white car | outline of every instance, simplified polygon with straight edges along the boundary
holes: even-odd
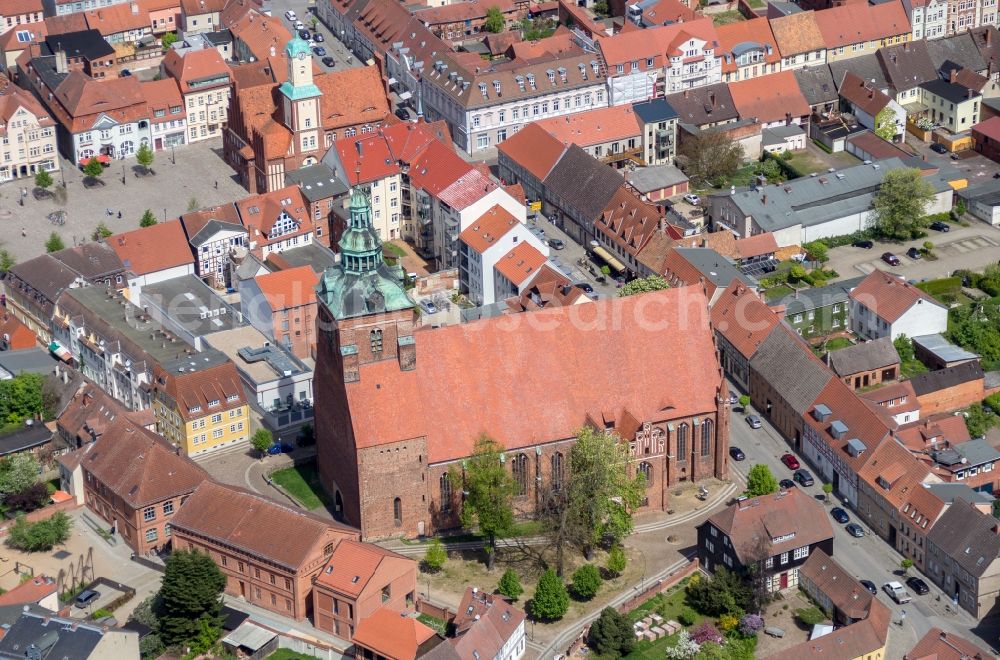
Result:
[[[291,10],[287,10],[284,15],[286,19],[292,22],[296,21],[297,20],[297,16],[295,12]]]
[[[891,581],[883,584],[883,589],[897,604],[904,604],[910,602],[911,598],[910,596],[902,584],[896,581]]]
[[[295,30],[300,31],[306,29],[306,25],[301,21],[295,21],[294,26]]]
[[[700,205],[701,201],[699,196],[694,194],[689,193],[684,195],[683,198],[684,201],[692,205],[696,206]]]

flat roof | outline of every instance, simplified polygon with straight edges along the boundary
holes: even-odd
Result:
[[[337,264],[336,253],[319,243],[314,242],[307,245],[286,249],[279,253],[271,253],[268,257],[268,261],[281,262],[291,268],[307,265],[312,267],[315,272],[321,273]]]
[[[160,309],[172,320],[193,334],[201,336],[233,328],[242,325],[233,308],[220,297],[200,279],[194,275],[186,275],[143,287],[141,296],[144,304],[151,303]]]
[[[948,341],[941,334],[932,334],[912,337],[912,342],[926,350],[942,360],[946,362],[954,362],[978,359],[978,355],[968,351]]]
[[[727,259],[714,250],[707,248],[675,248],[676,252],[718,287],[726,287],[736,278],[755,289],[759,285],[755,279],[743,273]]]
[[[303,194],[309,202],[313,202],[322,199],[344,195],[348,192],[348,188],[336,178],[332,169],[321,162],[310,166],[286,173],[285,178],[286,185],[299,185]]]
[[[311,369],[305,364],[283,349],[272,342],[258,330],[249,325],[215,333],[206,340],[213,348],[229,357],[244,376],[256,385],[280,379],[286,371],[295,374],[308,373]]]
[[[229,361],[229,357],[220,351],[210,349],[208,350],[179,357],[161,363],[162,368],[166,371],[173,373],[180,373],[182,368],[184,373],[194,373],[221,365]]]
[[[686,182],[689,178],[678,168],[671,165],[657,165],[638,168],[634,171],[627,174],[626,178],[628,182],[640,192],[645,193]]]
[[[0,379],[12,378],[21,373],[29,373],[48,374],[52,372],[54,366],[58,361],[50,352],[42,348],[30,348],[26,349],[0,352]]]

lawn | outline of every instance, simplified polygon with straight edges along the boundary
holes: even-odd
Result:
[[[417,618],[419,621],[431,628],[443,636],[446,635],[447,629],[447,624],[444,620],[425,614],[420,614]]]
[[[731,10],[711,15],[715,26],[721,26],[741,22],[746,20],[746,18],[736,10]]]
[[[836,337],[826,342],[826,351],[830,352],[848,347],[854,344],[847,337]]]
[[[406,251],[394,244],[390,242],[383,243],[383,248],[385,252],[394,257],[399,258],[406,256]]]
[[[808,176],[810,173],[826,171],[828,167],[825,162],[807,150],[802,152],[795,152],[791,157],[786,160],[786,163],[804,176]]]
[[[295,652],[289,649],[279,648],[279,649],[267,657],[265,660],[314,660],[314,656],[309,656]]]
[[[795,292],[792,287],[785,285],[780,285],[769,289],[764,292],[765,298],[768,302],[774,301],[791,294]]]
[[[280,486],[305,508],[309,510],[317,509],[324,506],[329,505],[329,500],[321,486],[315,462],[311,462],[276,471],[271,474],[271,479]]]

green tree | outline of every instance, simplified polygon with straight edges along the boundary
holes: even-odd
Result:
[[[38,482],[40,471],[39,462],[29,453],[23,452],[0,459],[0,495],[9,495],[26,491]]]
[[[262,459],[268,450],[274,443],[273,434],[268,430],[264,428],[260,428],[255,432],[251,438],[251,446],[259,452]]]
[[[630,619],[613,608],[605,607],[599,617],[592,623],[588,633],[588,644],[599,656],[617,658],[627,656],[633,649],[635,642],[635,633]]]
[[[446,549],[440,540],[435,538],[429,542],[421,567],[426,573],[437,573],[442,569],[448,558]]]
[[[753,598],[752,587],[743,577],[724,568],[719,568],[712,577],[690,582],[685,590],[688,604],[696,610],[704,615],[716,617],[728,614],[739,615],[746,611]]]
[[[605,567],[612,576],[618,576],[623,573],[627,565],[627,557],[621,545],[615,544],[609,551],[607,562]]]
[[[925,252],[930,253],[934,248],[934,243],[930,241],[924,241],[922,245],[923,249]]]
[[[828,482],[823,484],[822,488],[824,495],[825,499],[829,500],[830,496],[833,491],[833,484]]]
[[[494,5],[488,8],[484,25],[485,30],[492,33],[498,33],[503,32],[506,28],[506,20],[502,12],[499,7]]]
[[[95,180],[100,178],[104,172],[104,167],[98,159],[95,156],[86,162],[83,168],[83,173],[88,177]]]
[[[784,172],[781,167],[775,159],[770,157],[766,157],[756,163],[754,167],[754,174],[765,177],[769,183],[773,183],[783,181],[786,179]]]
[[[590,600],[597,594],[603,581],[598,568],[592,564],[584,564],[575,571],[572,576],[572,590],[575,596],[581,600]]]
[[[738,171],[745,157],[742,146],[723,132],[706,133],[685,140],[678,154],[678,161],[682,169],[696,187],[707,185],[718,185]]]
[[[113,235],[113,233],[103,220],[97,226],[94,231],[92,235],[93,240],[97,241],[105,239]]]
[[[512,601],[517,601],[523,593],[523,588],[520,582],[517,572],[512,569],[507,569],[501,577],[498,583],[497,592],[506,597]]]
[[[58,252],[66,248],[62,238],[58,233],[53,231],[50,235],[45,244],[46,253]]]
[[[136,158],[139,165],[147,172],[154,161],[154,153],[148,144],[143,143],[136,152]]]
[[[169,49],[172,45],[178,41],[178,35],[174,32],[166,32],[161,38],[161,44],[164,50]]]
[[[802,247],[807,255],[809,260],[821,263],[825,263],[829,260],[828,251],[828,247],[823,241],[814,241],[803,244]]]
[[[205,640],[201,638],[215,634],[217,638],[220,623],[221,596],[226,584],[226,579],[210,556],[197,551],[180,550],[174,552],[167,560],[158,599],[159,634],[167,646],[182,646],[197,643],[202,646]]]
[[[619,297],[624,297],[652,291],[667,289],[670,287],[669,282],[663,277],[659,275],[653,275],[643,278],[638,278],[624,285],[618,292]]]
[[[596,15],[605,17],[609,15],[609,10],[608,3],[604,0],[598,0],[593,4],[592,9]]]
[[[0,381],[0,416],[2,423],[17,424],[30,417],[42,416],[45,412],[45,400],[44,395],[45,381],[41,374],[23,373],[12,379]]]
[[[565,585],[552,569],[548,569],[541,575],[537,584],[535,594],[530,603],[531,614],[535,619],[548,621],[561,619],[568,610],[569,602],[569,596]]]
[[[746,493],[748,497],[758,497],[777,492],[779,488],[778,482],[766,464],[759,463],[752,466],[747,477],[747,486]]]
[[[882,110],[878,112],[875,118],[875,128],[874,133],[879,137],[888,142],[892,142],[897,134],[897,129],[895,113],[889,106],[885,106]]]
[[[1000,424],[995,414],[987,414],[983,409],[983,405],[976,403],[964,411],[965,422],[970,435],[972,438],[984,437],[991,428]]]
[[[807,274],[804,266],[799,263],[794,263],[789,270],[789,281],[795,283],[804,280]]]
[[[10,529],[6,541],[7,545],[13,548],[27,552],[49,552],[53,547],[66,541],[69,537],[72,521],[64,512],[58,512],[49,517],[35,522],[28,522],[24,515],[18,515],[14,524]]]
[[[749,395],[741,395],[739,398],[739,404],[744,410],[751,404],[751,399]]]
[[[921,361],[916,358],[912,342],[904,333],[892,341],[900,360],[900,372],[906,379],[918,374],[927,372],[928,368]]]
[[[46,190],[53,185],[54,181],[50,173],[43,169],[37,172],[34,179],[35,185],[43,190]]]
[[[140,219],[139,224],[140,227],[143,228],[149,227],[157,224],[157,220],[156,217],[150,209],[146,209]]]
[[[0,274],[3,274],[9,271],[16,263],[16,258],[12,255],[10,251],[4,248],[5,249],[0,249]]]
[[[928,206],[933,199],[934,191],[930,183],[924,180],[919,170],[914,168],[902,168],[887,172],[878,191],[875,195],[870,218],[871,225],[879,235],[893,239],[908,239],[912,231],[920,227]]]
[[[486,542],[485,547],[488,568],[492,570],[495,558],[498,539],[508,536],[513,532],[514,515],[512,502],[515,489],[513,478],[501,460],[502,450],[500,445],[486,436],[481,436],[475,443],[472,456],[466,461],[464,473],[464,490],[467,494],[462,505],[460,521],[467,530],[477,526]],[[463,483],[462,476],[453,474],[452,483]]]
[[[200,208],[200,204],[196,197],[191,197],[188,201],[187,212],[191,212],[196,211]]]
[[[900,566],[905,576],[913,566],[913,560],[909,558],[903,558],[900,562]]]

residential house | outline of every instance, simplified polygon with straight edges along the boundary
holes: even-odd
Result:
[[[122,415],[108,422],[103,435],[72,452],[58,457],[63,488],[72,494],[82,493],[86,506],[109,526],[110,533],[119,537],[138,555],[156,552],[169,546],[172,535],[171,525],[177,513],[194,490],[209,478],[206,472],[186,457],[177,455],[173,447],[157,434],[131,423]]]
[[[403,612],[413,612],[416,605],[417,566],[415,561],[383,548],[351,539],[345,539],[340,542],[313,584],[312,601],[312,616],[317,628],[350,642],[359,624],[382,608]]]
[[[181,221],[173,220],[110,236],[105,240],[121,261],[125,269],[128,284],[127,293],[129,300],[138,301],[143,286],[154,284],[185,275],[193,275],[195,271],[194,260]]]
[[[0,88],[0,136],[4,145],[0,151],[0,182],[23,178],[33,178],[40,171],[55,173],[60,167],[57,155],[57,141],[55,123],[47,110],[29,93],[9,83]]]
[[[715,303],[733,281],[737,280],[747,287],[756,291],[759,286],[754,279],[744,274],[730,261],[710,248],[696,248],[677,247],[666,254],[663,276],[673,286],[694,286],[703,290],[709,301],[710,308]]]
[[[888,420],[900,425],[916,422],[920,419],[920,404],[909,380],[877,388],[868,392],[859,393],[860,397],[878,406],[877,410]],[[902,437],[897,429],[897,437]]]
[[[213,451],[246,441],[250,436],[251,420],[243,386],[234,364],[227,356],[217,351],[205,351],[155,365],[154,379],[151,384],[153,410],[157,420],[158,431],[182,453],[191,456]]]
[[[965,408],[980,401],[985,397],[983,369],[978,362],[967,362],[956,366],[924,373],[911,377],[910,382],[921,406],[922,415],[929,415],[941,412],[951,412]]]
[[[616,272],[627,276],[640,274],[644,276],[654,273],[643,264],[650,261],[657,262],[661,251],[665,257],[670,238],[680,238],[681,234],[666,224],[662,211],[656,206],[640,198],[629,185],[617,188],[593,226],[598,245],[591,244],[591,250]]]
[[[867,618],[872,607],[879,602],[876,596],[872,594],[845,569],[821,549],[816,549],[799,568],[799,586],[823,611],[831,613],[835,625],[847,626]]]
[[[904,657],[904,660],[927,660],[934,657],[940,660],[984,660],[992,654],[955,633],[949,633],[935,627],[930,629]]]
[[[506,307],[500,313],[519,313],[527,311],[533,311],[550,307],[554,308],[588,303],[593,299],[579,287],[572,284],[571,280],[564,274],[546,264],[541,267],[539,271],[531,280],[527,288],[522,287],[521,296],[505,300]]]
[[[305,199],[309,202],[312,216],[316,226],[315,230],[318,241],[315,245],[322,247],[325,242],[336,243],[344,229],[338,222],[338,217],[334,212],[338,205],[342,205],[349,188],[335,177],[333,170],[322,162],[286,174],[286,185],[297,185]]]
[[[485,30],[488,8],[496,7],[502,14],[506,24],[516,25],[528,15],[528,0],[502,0],[488,7],[482,3],[471,1],[450,3],[418,9],[414,14],[438,37],[452,43],[460,43],[474,37]]]
[[[978,72],[994,81],[1000,80],[1000,42],[997,27],[993,25],[985,25],[968,31],[973,40],[974,44],[986,65],[986,71]]]
[[[523,187],[527,200],[541,200],[544,195],[543,182],[567,149],[565,145],[535,123],[531,123],[497,146],[499,175],[502,181],[509,184],[519,184]]]
[[[810,10],[793,13],[768,20],[781,60],[780,68],[782,71],[802,68],[808,66],[817,66],[825,64],[827,60],[827,47],[824,35],[820,28],[818,17],[819,13]]]
[[[83,381],[56,419],[56,453],[78,449],[107,433],[117,418],[123,417],[135,426],[151,431],[155,431],[155,418],[149,408],[137,411],[129,411],[104,391],[91,382]],[[83,491],[76,491],[75,495],[79,504],[84,504]]]
[[[900,43],[910,40],[912,28],[902,1],[894,0],[877,4],[857,3],[844,4],[815,13],[815,19],[821,33],[827,50],[826,61],[831,62],[873,53],[881,47]]]
[[[213,288],[228,288],[231,284],[231,274],[228,266],[231,253],[237,250],[245,250],[249,245],[247,228],[243,226],[237,209],[232,203],[203,209],[182,215],[180,219],[195,259],[195,273]]]
[[[75,618],[54,616],[46,610],[34,611],[27,607],[20,612],[16,621],[6,626],[5,636],[0,640],[0,654],[17,657],[45,648],[49,657],[64,657],[85,660],[131,660],[140,656],[138,632],[84,622]]]
[[[600,216],[617,190],[624,185],[624,178],[613,168],[597,161],[578,146],[570,145],[544,180],[544,198],[543,210],[550,218],[554,216],[558,224],[569,236],[582,245],[587,245],[596,238],[594,223]]]
[[[827,353],[824,357],[825,362],[844,382],[855,390],[865,389],[895,380],[899,377],[900,358],[890,338],[886,336],[876,339],[859,343]]]
[[[50,324],[54,307],[64,290],[86,284],[77,273],[49,254],[44,254],[37,257],[14,265],[8,272],[3,281],[6,309],[23,323],[46,345],[52,340]]]
[[[921,84],[922,103],[927,106],[930,120],[953,134],[969,131],[979,122],[982,93],[953,81],[956,77],[954,71],[950,80],[939,79]]]
[[[771,303],[776,308],[783,308],[785,321],[802,336],[808,338],[834,333],[843,332],[849,329],[849,293],[865,276],[840,281],[820,287],[800,289]]]
[[[213,31],[222,27],[221,15],[227,3],[226,0],[180,0],[182,31],[186,34],[194,34]]]
[[[15,605],[26,605],[30,604],[37,605],[53,612],[57,612],[60,608],[59,599],[59,586],[54,578],[41,574],[23,582],[0,596],[0,607]]]
[[[924,83],[936,80],[940,77],[931,57],[927,42],[920,40],[882,48],[877,51],[876,56],[890,88],[885,90],[905,111],[908,117],[920,117],[926,109],[923,103],[923,93],[920,86]]]
[[[34,348],[38,343],[38,339],[28,326],[18,319],[14,314],[5,310],[0,317],[0,351],[7,351]]]
[[[909,337],[940,333],[947,329],[947,308],[921,290],[892,274],[876,269],[862,280],[850,293],[850,306],[851,330],[860,336],[869,339],[888,337],[893,341],[903,334]]]
[[[945,0],[917,0],[909,3],[904,3],[904,7],[907,11],[911,26],[911,40],[916,41],[923,39],[937,39],[945,36],[947,32],[949,2]]]
[[[598,108],[562,117],[554,117],[533,122],[568,147],[572,144],[579,146],[596,159],[620,170],[630,164],[633,166],[645,164],[642,138],[643,128],[631,105]]]
[[[632,108],[640,124],[642,139],[642,160],[647,167],[659,165],[672,165],[676,154],[678,114],[665,98],[660,98],[633,104]]]
[[[926,452],[931,461],[934,473],[948,483],[961,482],[976,491],[989,494],[1000,491],[994,469],[1000,461],[1000,453],[982,437],[962,442],[954,442],[938,437],[932,440],[932,445]]]
[[[625,4],[625,14],[626,18],[642,28],[647,28],[686,21],[696,20],[698,16],[692,9],[679,0],[628,0]],[[613,6],[612,11],[616,11]]]
[[[768,18],[759,17],[748,20],[721,25],[716,28],[722,60],[722,70],[723,80],[728,83],[773,74],[781,70],[781,57]]]
[[[459,288],[476,306],[489,305],[504,300],[510,295],[499,297],[495,274],[495,270],[508,254],[521,245],[527,243],[546,258],[550,249],[523,223],[501,206],[497,205],[487,210],[479,219],[460,233]]]
[[[189,497],[186,504],[171,521],[174,550],[197,550],[209,554],[226,577],[225,593],[274,613],[300,621],[311,615],[313,582],[324,569],[338,544],[344,540],[358,540],[358,530],[292,507],[284,505],[247,490],[205,481]]]
[[[85,11],[83,15],[89,29],[98,31],[105,40],[113,46],[119,46],[123,53],[130,51],[134,54],[138,54],[138,46],[144,38],[153,41],[152,32],[152,24],[148,10],[144,3],[136,2],[114,4],[102,9]]]
[[[968,31],[964,28],[956,31],[951,30],[952,21],[959,18],[955,12],[949,6],[948,21],[949,36],[928,42],[928,48],[935,66],[943,75],[947,75],[947,70],[956,66],[971,70],[981,75],[990,75],[986,61],[983,56],[979,45],[972,32]],[[966,7],[971,8],[971,2]],[[948,0],[950,4],[955,0]]]
[[[186,111],[187,144],[220,137],[227,122],[232,80],[229,67],[215,48],[206,48],[181,54],[178,50],[171,49],[163,59],[162,73],[176,80],[183,98]]]
[[[808,125],[811,109],[800,90],[793,71],[783,71],[763,77],[747,79],[729,84],[729,89],[736,109],[741,119],[751,119],[765,128],[782,127],[792,124],[801,125]]]
[[[244,302],[243,309],[252,325],[300,359],[313,358],[315,350],[316,301],[315,290],[319,276],[310,266],[300,266],[259,276],[240,287],[241,298]]]
[[[0,10],[0,35],[12,30],[22,29],[19,26],[27,26],[43,22],[43,0],[8,0]]]
[[[626,173],[625,177],[629,188],[637,194],[641,201],[653,203],[662,202],[670,198],[686,194],[690,189],[690,182],[686,174],[682,170],[672,165],[663,164],[639,168],[631,172]]]
[[[77,273],[83,282],[96,286],[103,286],[108,289],[115,290],[123,288],[125,284],[125,267],[113,250],[106,243],[96,242],[88,242],[52,253],[53,257],[67,266]]]
[[[114,49],[103,37],[99,30],[88,28],[84,15],[79,15],[79,21],[74,21],[73,30],[61,29],[66,26],[49,26],[48,33],[44,38],[44,44],[30,56],[50,56],[65,52],[65,66],[67,70],[81,70],[89,76],[99,80],[117,77],[116,61],[117,57]],[[64,59],[60,55],[59,62]]]
[[[186,117],[184,113],[184,102],[176,81],[172,79],[161,79],[141,82],[141,92],[145,96],[149,108],[151,141],[149,145],[153,151],[160,152],[169,149],[173,160],[175,147],[186,144]]]
[[[979,620],[993,610],[1000,595],[1000,537],[997,519],[980,511],[974,505],[957,499],[933,526],[928,536],[927,552],[928,556],[926,575],[962,608]]]
[[[711,308],[711,322],[715,333],[720,363],[727,376],[744,392],[749,391],[750,383],[749,365],[759,346],[780,321],[780,317],[768,308],[753,289],[737,279],[733,280]]]
[[[832,73],[829,67],[824,65],[816,65],[794,69],[794,75],[804,98],[810,106],[813,118],[821,118],[825,115],[828,115],[839,106],[839,100],[838,89]]]
[[[839,91],[840,96],[846,108],[858,121],[861,125],[874,131],[880,128],[885,119],[879,116],[884,110],[888,109],[894,130],[892,138],[902,140],[905,133],[907,114],[906,110],[895,100],[875,87],[870,81],[867,81],[848,71],[844,76]]]
[[[419,660],[426,656],[437,657],[441,650],[447,651],[452,646],[431,628],[419,621],[416,616],[412,616],[386,608],[379,608],[370,616],[361,620],[352,637],[354,644],[354,659],[359,660],[370,658],[384,658],[388,660]],[[459,657],[455,654],[444,658]]]
[[[251,253],[261,259],[266,259],[269,254],[302,245],[307,245],[313,242],[315,237],[315,226],[312,214],[308,213],[311,207],[297,186],[289,186],[269,192],[250,196],[236,202],[236,206],[241,220],[247,232],[247,247]]]
[[[458,655],[464,658],[472,657],[493,658],[499,660],[519,660],[525,653],[527,640],[525,633],[526,614],[499,595],[486,592],[475,587],[466,587],[453,621],[455,636],[451,641]]]
[[[799,586],[799,569],[813,551],[820,550],[831,556],[833,550],[833,528],[821,505],[796,488],[754,498],[741,498],[733,504],[711,516],[697,528],[697,552],[700,566],[711,573],[723,568],[745,575],[749,571],[755,572],[764,581],[766,593],[778,593]]]
[[[513,297],[520,297],[531,282],[533,278],[543,267],[547,260],[547,254],[541,251],[529,242],[522,242],[502,256],[494,266],[494,297],[498,300],[503,300]]]
[[[677,93],[667,95],[666,100],[678,115],[678,121],[680,125],[689,124],[703,129],[736,122],[739,116],[735,106],[727,84],[721,83],[687,90]]]
[[[372,202],[373,226],[383,240],[397,239],[403,236],[403,219],[401,173],[403,166],[393,152],[389,141],[381,133],[357,138],[339,140],[323,159],[338,179],[348,186],[357,186],[366,192]]]

